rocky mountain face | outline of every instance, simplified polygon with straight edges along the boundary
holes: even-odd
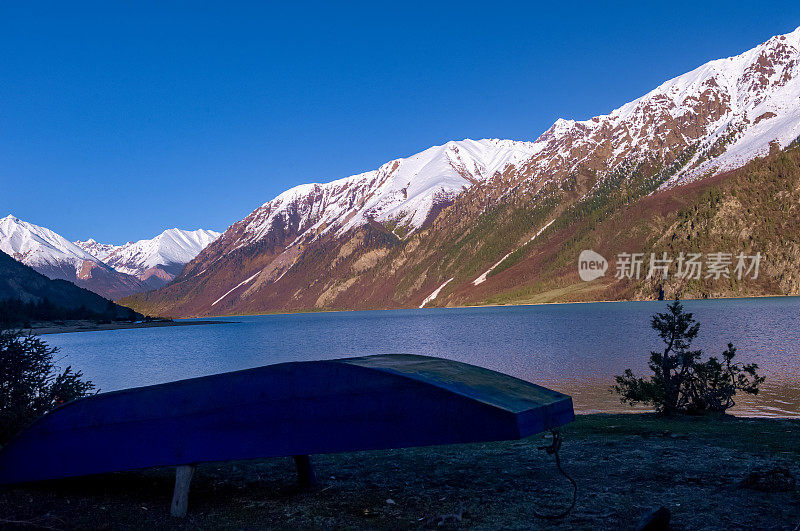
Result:
[[[667,193],[679,194],[693,183],[727,174],[754,159],[782,151],[800,135],[800,28],[789,34],[777,36],[740,55],[710,62],[671,80],[609,114],[583,121],[559,120],[534,142],[491,140],[449,142],[404,159],[388,162],[379,169],[328,183],[297,186],[261,206],[197,255],[171,284],[155,292],[134,297],[129,302],[146,313],[179,316],[319,309],[353,309],[481,303],[535,284],[543,290],[541,272],[518,268],[548,245],[581,234],[651,196]],[[499,283],[497,279],[516,269],[515,286]]]
[[[598,216],[590,216],[538,238],[508,258],[478,285],[464,283],[436,302],[452,305],[472,304],[476,301],[488,304],[516,304],[610,300],[651,300],[657,298],[708,298],[776,295],[800,295],[800,195],[800,142],[796,142],[787,149],[754,159],[741,168],[683,185],[660,190]],[[608,272],[589,283],[581,279],[578,270],[578,256],[588,248],[608,260]],[[633,278],[618,278],[619,253],[640,253],[641,272]],[[678,276],[678,261],[681,256],[697,256],[702,267],[698,275]],[[671,261],[666,279],[660,272],[649,277],[651,254],[659,260],[665,257]],[[710,256],[719,253],[726,264],[719,278],[710,274]],[[746,257],[744,264],[749,269],[752,255],[762,254],[757,270],[737,272],[740,253]]]
[[[21,220],[10,215],[0,219],[0,250],[50,279],[58,279],[65,280],[110,299],[118,298],[145,290],[146,286],[138,279],[128,274],[120,273],[97,258],[51,230]]]
[[[150,290],[163,286],[177,276],[186,264],[199,254],[201,250],[221,235],[217,232],[203,229],[188,231],[174,228],[166,230],[154,238],[131,242],[118,246],[99,243],[92,239],[85,241],[76,241],[75,244],[121,273],[133,276],[146,284]]]

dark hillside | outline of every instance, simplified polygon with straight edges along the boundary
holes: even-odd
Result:
[[[85,319],[127,320],[141,319],[142,315],[64,280],[51,280],[0,251],[0,322],[11,323],[22,322],[33,319],[40,320]]]

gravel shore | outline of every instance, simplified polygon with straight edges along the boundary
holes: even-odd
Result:
[[[565,428],[561,455],[563,467],[579,484],[576,508],[565,519],[554,522],[538,518],[535,513],[559,512],[571,502],[571,485],[557,472],[553,458],[537,448],[549,443],[549,433],[518,441],[312,456],[320,485],[307,491],[297,487],[292,458],[199,465],[191,486],[189,515],[181,520],[168,516],[175,471],[165,468],[0,488],[0,519],[7,527],[36,525],[53,528],[107,529],[111,528],[362,529],[432,528],[447,529],[543,528],[584,529],[631,529],[646,514],[662,505],[671,511],[674,529],[796,529],[800,521],[800,498],[794,478],[800,478],[800,420],[734,418],[730,417],[660,419],[648,414],[582,415]]]

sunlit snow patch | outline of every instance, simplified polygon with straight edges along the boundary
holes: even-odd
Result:
[[[497,262],[473,281],[473,285],[476,286],[486,281],[488,274],[492,272],[496,268],[503,262],[512,254],[518,249],[516,249],[508,253],[504,256]],[[537,237],[555,221],[555,218],[549,222],[543,227],[533,236],[526,242],[526,244],[531,242]]]
[[[420,309],[430,302],[434,300],[445,286],[451,282],[454,278],[451,278],[446,281],[428,296],[422,303],[419,307]]]

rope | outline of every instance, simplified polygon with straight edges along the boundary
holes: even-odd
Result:
[[[558,429],[551,430],[553,437],[552,445],[538,447],[539,450],[545,450],[550,455],[554,455],[557,468],[562,475],[573,485],[573,491],[572,502],[568,508],[562,512],[557,514],[546,514],[540,513],[534,509],[533,512],[536,517],[549,520],[556,520],[564,518],[572,511],[576,504],[577,498],[577,484],[574,479],[565,472],[561,466],[559,452],[562,442],[562,435]]]

